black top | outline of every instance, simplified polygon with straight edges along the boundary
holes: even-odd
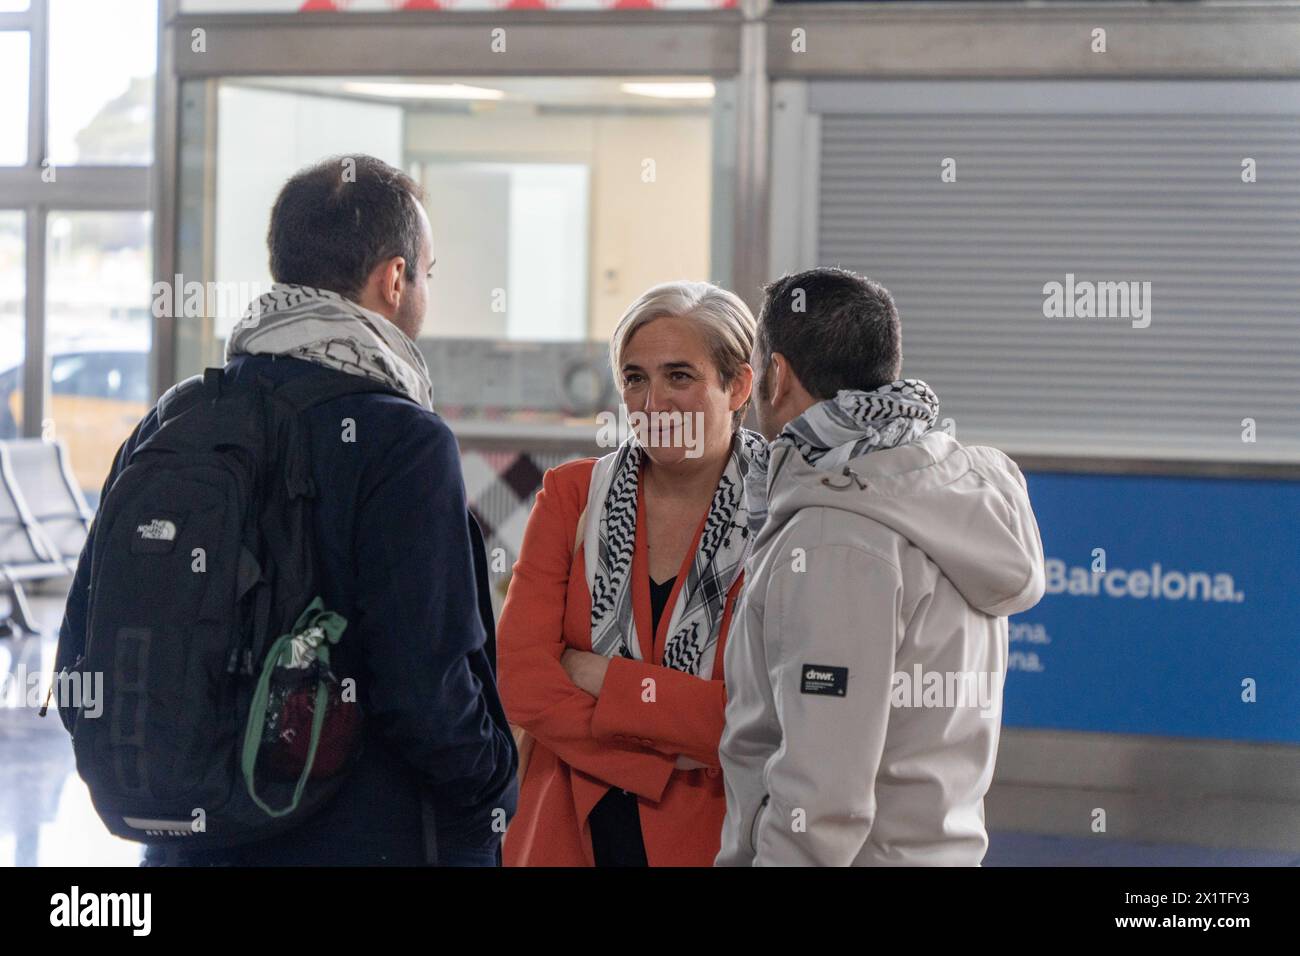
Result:
[[[674,577],[662,583],[656,583],[651,577],[649,581],[652,610],[652,632],[657,633],[660,619],[672,590],[675,585],[676,578]]]
[[[631,867],[648,866],[640,826],[637,795],[612,786],[589,814],[595,865],[599,867]],[[649,578],[652,615],[652,633],[657,632],[659,623],[676,580],[675,576],[660,584]]]

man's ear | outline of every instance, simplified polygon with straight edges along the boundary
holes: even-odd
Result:
[[[731,411],[737,411],[750,399],[754,384],[754,369],[749,363],[743,363],[734,376],[730,385],[730,399],[729,406]]]
[[[404,261],[401,257],[394,257],[377,265],[372,273],[372,284],[375,294],[385,307],[391,309],[397,307],[404,285],[403,277]]]
[[[791,370],[787,359],[782,353],[773,352],[769,360],[768,369],[768,404],[773,407],[779,407],[788,397],[792,384]]]

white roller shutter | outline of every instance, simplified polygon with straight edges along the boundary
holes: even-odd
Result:
[[[990,441],[1022,454],[1300,462],[1300,83],[1016,82],[969,83],[813,83],[807,105],[819,132],[815,238],[817,263],[844,266],[877,278],[893,291],[903,320],[905,373],[931,382],[963,441]],[[1151,282],[1151,325],[1135,329],[1137,318],[1046,318],[1044,283],[1065,281],[1068,273],[1078,282]],[[1258,182],[1242,182],[1242,162],[1255,159]],[[955,161],[956,182],[941,182],[941,162]],[[1254,419],[1256,442],[1243,441],[1243,419]]]

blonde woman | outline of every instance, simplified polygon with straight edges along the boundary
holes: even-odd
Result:
[[[755,319],[737,295],[704,282],[673,282],[651,288],[626,310],[611,340],[611,366],[634,431],[627,441],[604,458],[573,461],[548,471],[532,511],[499,625],[499,682],[508,717],[531,738],[518,810],[505,839],[505,865],[588,866],[710,866],[718,850],[726,802],[717,751],[725,708],[722,651],[740,590],[751,537],[742,487],[752,460],[767,451],[761,436],[740,427],[751,394]]]

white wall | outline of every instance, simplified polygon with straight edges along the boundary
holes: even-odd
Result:
[[[529,164],[512,170],[509,267],[510,279],[507,312],[507,336],[514,340],[574,341],[586,338],[587,326],[589,203],[590,168],[584,164]]]
[[[480,162],[454,159],[415,164],[423,184],[432,228],[436,262],[422,337],[471,337],[522,340],[571,341],[586,338],[588,277],[589,169],[584,164]]]
[[[508,288],[510,174],[505,168],[482,165],[426,164],[422,176],[433,238],[433,251],[436,261],[429,293],[429,304],[422,336],[506,338],[506,313],[491,311],[490,289]]]

